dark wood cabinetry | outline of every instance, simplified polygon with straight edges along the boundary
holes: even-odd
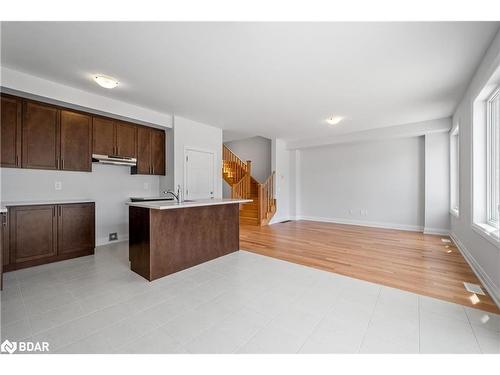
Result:
[[[49,105],[28,101],[24,101],[23,106],[22,133],[22,167],[36,169],[59,169],[60,164],[59,155],[59,123],[60,117],[58,108]]]
[[[9,256],[8,252],[9,248],[8,243],[8,220],[7,213],[1,213],[0,216],[1,221],[0,226],[1,224],[0,231],[0,290],[3,289],[3,265],[8,263]],[[7,246],[4,245],[7,241]]]
[[[137,166],[132,168],[132,173],[137,174],[150,174],[152,169],[151,166],[151,156],[152,152],[151,147],[151,132],[149,128],[143,127],[139,127],[137,139],[138,139],[137,156]]]
[[[93,254],[95,245],[95,203],[72,203],[70,204],[40,205],[18,206],[9,207],[8,241],[3,240],[3,267],[5,271],[9,271],[71,258],[81,256]],[[8,262],[5,258],[7,252]],[[3,235],[8,232],[4,230]]]
[[[100,117],[93,117],[93,146],[92,153],[103,155],[113,155],[125,157],[137,157],[137,128],[135,125],[126,123],[121,121],[113,120]]]
[[[99,117],[93,117],[93,142],[92,153],[96,154],[105,155],[113,155],[116,153],[115,144],[115,128],[113,120]]]
[[[165,132],[160,130],[155,129],[151,129],[151,153],[152,175],[165,175]]]
[[[132,174],[139,174],[165,175],[165,132],[157,129],[142,127],[138,127],[137,158],[138,158],[137,167],[132,167]]]
[[[11,230],[10,248],[14,263],[19,263],[32,261],[54,257],[57,253],[57,230],[56,205],[42,205],[40,206],[22,206],[10,208]]]
[[[22,101],[14,97],[2,96],[0,109],[1,115],[1,146],[1,167],[21,167],[21,127]]]
[[[132,174],[144,174],[165,175],[166,156],[165,151],[165,131],[122,121],[14,96],[1,94],[1,167],[9,167],[90,172],[92,168],[92,154],[123,156],[138,158],[137,167],[132,168]]]
[[[137,127],[133,125],[122,122],[116,122],[116,155],[124,157],[137,157]]]
[[[62,110],[60,124],[60,137],[61,141],[60,152],[60,169],[64,170],[79,171],[91,171],[92,137],[92,124],[91,117],[87,115],[66,110]]]
[[[94,219],[95,215],[93,203],[82,203],[78,204],[59,205],[57,208],[58,222],[58,254],[64,254],[79,253],[94,247],[95,239],[95,228]]]

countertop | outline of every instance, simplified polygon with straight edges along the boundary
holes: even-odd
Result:
[[[253,201],[250,199],[206,199],[200,200],[186,201],[180,204],[175,201],[161,201],[139,202],[127,202],[126,204],[130,206],[143,208],[164,210],[165,209],[173,209],[186,208],[217,205],[232,204],[249,203]]]
[[[56,200],[43,200],[21,201],[10,201],[0,202],[0,213],[7,212],[7,207],[14,206],[42,205],[62,204],[81,203],[86,203],[95,202],[94,200],[88,199],[60,199]]]

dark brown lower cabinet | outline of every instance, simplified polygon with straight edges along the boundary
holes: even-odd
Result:
[[[95,248],[95,212],[93,203],[84,203],[80,204],[58,205],[58,255],[84,252]]]
[[[1,220],[0,235],[0,290],[4,289],[3,288],[3,263],[8,262],[8,252],[6,257],[4,255],[4,251],[10,249],[4,245],[4,241],[8,241],[8,228],[7,213],[1,213],[0,216]]]
[[[95,245],[95,203],[77,203],[75,204],[43,205],[17,206],[9,207],[9,262],[4,264],[4,272],[81,256],[93,254]]]

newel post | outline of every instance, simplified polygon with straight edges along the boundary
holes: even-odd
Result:
[[[247,181],[247,197],[245,198],[249,198],[251,195],[251,161],[247,159],[246,164],[247,172],[248,176]]]

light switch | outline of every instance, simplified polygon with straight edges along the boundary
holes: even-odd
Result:
[[[149,183],[145,182],[144,184],[143,182],[143,186],[144,190],[149,190]]]

